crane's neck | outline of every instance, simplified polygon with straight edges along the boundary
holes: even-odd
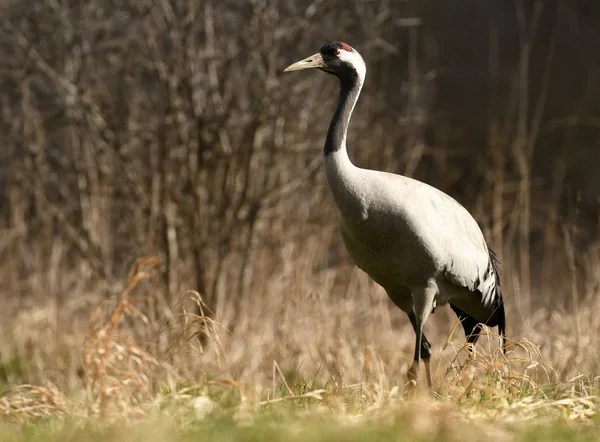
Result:
[[[347,131],[351,115],[360,93],[364,78],[364,71],[353,71],[345,76],[340,76],[340,92],[337,107],[329,128],[324,149],[324,161],[327,180],[337,206],[345,216],[354,216],[361,211],[361,187],[360,169],[351,162],[347,153],[346,142]]]
[[[324,155],[326,158],[330,156],[339,157],[344,157],[348,159],[346,147],[346,137],[351,115],[359,96],[363,83],[364,77],[354,70],[347,74],[339,77],[340,83],[340,90],[337,108],[330,124],[324,149]]]

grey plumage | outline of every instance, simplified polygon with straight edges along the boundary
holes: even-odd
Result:
[[[327,180],[339,212],[342,238],[350,255],[358,267],[384,288],[393,302],[408,315],[416,334],[414,363],[409,370],[409,378],[416,380],[421,357],[425,361],[428,382],[431,387],[430,363],[431,347],[423,332],[423,327],[431,311],[437,306],[449,303],[462,322],[468,342],[476,342],[482,323],[498,327],[503,338],[505,331],[505,319],[497,259],[489,248],[477,223],[465,208],[448,195],[422,182],[399,175],[356,167],[349,159],[346,148],[346,134],[351,114],[360,93],[366,73],[365,63],[356,50],[341,42],[334,42],[322,47],[319,52],[288,67],[286,71],[317,68],[337,76],[340,81],[339,101],[327,135],[324,151],[324,161]]]

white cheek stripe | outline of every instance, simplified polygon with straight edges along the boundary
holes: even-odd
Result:
[[[358,52],[354,51],[350,52],[343,49],[340,49],[338,57],[341,60],[345,61],[354,66],[357,72],[361,82],[361,84],[363,83],[366,75],[366,65],[364,61]]]

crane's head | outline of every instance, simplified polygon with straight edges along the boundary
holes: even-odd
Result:
[[[337,76],[342,79],[348,76],[357,75],[361,82],[364,78],[366,71],[365,63],[359,53],[345,42],[336,41],[324,45],[317,53],[295,63],[287,67],[284,72],[294,71],[306,69],[316,68]]]

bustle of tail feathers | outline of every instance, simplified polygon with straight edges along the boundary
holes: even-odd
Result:
[[[500,284],[500,264],[494,252],[489,248],[489,263],[482,286],[482,300],[488,316],[486,320],[480,321],[464,312],[457,307],[451,304],[451,307],[457,315],[463,326],[468,342],[475,343],[478,339],[482,324],[492,327],[497,325],[501,339],[502,351],[506,353],[505,340],[505,313],[503,299]]]

